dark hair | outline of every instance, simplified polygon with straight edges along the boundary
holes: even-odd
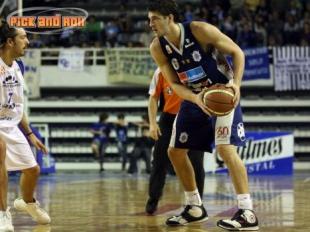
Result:
[[[126,116],[122,113],[119,113],[117,116],[118,119],[124,119],[125,117]]]
[[[99,121],[102,122],[106,121],[108,117],[109,117],[107,113],[101,113],[99,116]]]
[[[10,27],[6,20],[2,19],[0,21],[0,47],[2,47],[9,37],[10,38],[14,38],[17,34],[16,28],[12,27]]]
[[[178,6],[175,0],[150,0],[148,6],[148,11],[157,12],[164,16],[169,16],[171,13],[174,17],[174,21],[176,22],[180,22],[180,18],[178,10]]]

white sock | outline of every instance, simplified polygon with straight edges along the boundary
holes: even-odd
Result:
[[[201,198],[199,194],[198,189],[193,190],[195,191],[190,191],[186,192],[185,190],[185,197],[186,205],[198,205],[198,206],[202,205],[202,203]]]
[[[250,194],[238,194],[237,196],[238,204],[238,208],[241,209],[246,209],[253,210],[253,205],[252,200],[250,196]]]

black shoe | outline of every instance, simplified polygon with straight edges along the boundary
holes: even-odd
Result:
[[[155,199],[149,198],[146,204],[145,210],[147,212],[145,213],[152,214],[157,210],[158,203],[158,199]]]
[[[259,230],[258,221],[258,220],[255,214],[252,210],[249,210],[239,209],[231,219],[221,220],[219,220],[216,225],[224,229],[232,231],[255,231]]]
[[[180,215],[174,216],[171,217],[166,220],[166,224],[169,226],[179,226],[184,225],[195,222],[202,222],[207,220],[208,219],[208,215],[203,205],[199,206],[195,205],[187,205],[183,211]]]

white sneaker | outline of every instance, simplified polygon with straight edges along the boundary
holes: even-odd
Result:
[[[51,220],[47,212],[46,212],[41,208],[39,203],[37,200],[33,203],[26,203],[23,199],[19,198],[14,201],[14,206],[17,210],[24,211],[31,215],[34,221],[35,221],[40,224],[48,224],[52,221]]]
[[[14,228],[12,224],[12,219],[11,215],[9,211],[10,208],[8,207],[6,211],[0,211],[0,232],[14,232]]]

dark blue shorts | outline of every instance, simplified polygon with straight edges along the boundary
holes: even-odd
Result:
[[[244,146],[246,140],[245,135],[242,117],[242,112],[239,104],[229,115],[218,117],[210,117],[206,114],[195,104],[184,100],[181,105],[180,110],[175,120],[170,143],[170,147],[191,149],[211,152],[213,143],[216,145],[223,144],[230,144],[238,146]]]

